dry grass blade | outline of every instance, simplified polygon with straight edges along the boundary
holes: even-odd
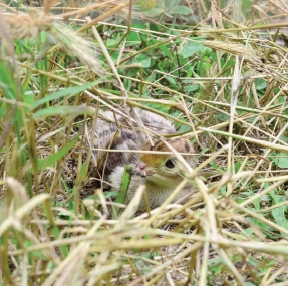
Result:
[[[288,145],[287,58],[287,4],[283,0],[262,1],[252,4],[245,1],[232,1],[226,6],[209,5],[204,1],[105,0],[89,1],[69,0],[65,2],[45,1],[42,8],[40,1],[0,2],[2,10],[0,25],[2,38],[0,53],[0,175],[0,237],[0,285],[7,285],[209,285],[286,285],[288,277],[287,264],[288,211],[287,194]],[[150,208],[147,187],[147,174],[142,173],[133,198],[128,202],[115,199],[117,192],[109,188],[114,182],[103,176],[96,153],[148,156],[166,171],[177,163],[179,174],[167,176],[167,185],[177,180],[177,185],[158,208]],[[128,149],[124,142],[132,138],[124,136],[123,126],[151,139],[150,150]],[[139,109],[155,113],[174,123],[173,131],[164,133],[165,124],[154,130],[154,122],[147,124],[139,114]],[[113,151],[114,140],[102,145],[97,144],[105,137],[106,126],[115,125],[114,141],[120,133],[121,148]],[[185,138],[185,153],[170,141],[180,142]],[[157,155],[170,156],[168,161],[156,161]],[[178,197],[188,185],[194,190]],[[144,202],[147,212],[139,211],[139,206]],[[164,150],[152,149],[162,142]],[[187,158],[196,159],[195,167]],[[117,114],[122,117],[121,123],[116,120]],[[113,112],[113,118],[108,115],[107,110]],[[156,197],[160,189],[154,188]]]
[[[245,47],[245,46],[238,44],[240,45],[235,44],[225,43],[218,41],[209,41],[205,40],[207,41],[203,41],[203,44],[208,47],[222,51],[234,54],[240,56],[242,56],[248,59],[252,59],[256,61],[260,61],[260,60],[254,52],[253,49]]]

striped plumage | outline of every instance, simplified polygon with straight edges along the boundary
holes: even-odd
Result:
[[[119,190],[120,184],[125,165],[131,165],[133,168],[130,185],[127,194],[128,201],[132,198],[137,188],[141,185],[145,185],[146,196],[151,208],[159,207],[169,196],[175,189],[183,179],[183,172],[185,168],[171,151],[174,150],[179,153],[184,153],[183,157],[190,166],[194,168],[194,161],[193,157],[187,155],[194,153],[193,147],[189,140],[185,138],[163,140],[165,134],[176,134],[177,132],[171,121],[159,115],[145,110],[135,109],[129,113],[125,112],[121,109],[117,115],[111,112],[105,112],[103,118],[98,118],[94,134],[93,148],[103,150],[123,150],[124,152],[108,152],[95,150],[94,154],[96,159],[97,169],[101,177],[110,183],[115,190]],[[194,190],[189,183],[178,195],[174,201],[175,201]],[[140,155],[139,153],[127,152],[124,150],[135,150],[150,151]],[[153,154],[153,152],[169,152],[172,154]],[[145,209],[143,199],[140,204],[139,209]]]

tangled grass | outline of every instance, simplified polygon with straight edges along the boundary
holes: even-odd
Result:
[[[240,13],[239,1],[231,2],[221,9],[215,4],[210,6],[200,1],[150,1],[126,2],[101,0],[94,2],[75,1],[57,8],[52,1],[46,1],[43,7],[37,2],[34,7],[8,5],[1,1],[2,13],[0,18],[1,42],[0,155],[1,167],[0,256],[1,262],[0,285],[251,285],[286,285],[288,253],[287,190],[288,147],[287,120],[287,20],[288,6],[282,1],[263,1],[246,9],[247,15]],[[127,206],[111,201],[111,194],[96,188],[97,184],[89,166],[93,153],[85,142],[90,127],[103,110],[116,110],[120,106],[126,108],[140,107],[164,115],[173,120],[180,133],[190,137],[197,148],[198,167],[190,178],[200,191],[182,205],[166,205],[146,213],[136,212],[141,189]],[[189,22],[189,14],[197,23]],[[179,13],[173,14],[173,4]]]

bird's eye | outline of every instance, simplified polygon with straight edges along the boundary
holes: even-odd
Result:
[[[175,165],[172,159],[170,159],[166,161],[165,166],[170,169],[176,168],[175,167]]]

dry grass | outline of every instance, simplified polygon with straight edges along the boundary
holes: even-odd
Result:
[[[0,77],[1,81],[0,116],[1,207],[0,214],[0,285],[251,285],[286,285],[288,256],[287,187],[288,150],[287,115],[288,73],[286,28],[288,20],[288,8],[284,1],[260,1],[252,7],[250,20],[233,15],[236,8],[229,2],[221,11],[214,5],[207,21],[205,14],[209,10],[202,1],[182,1],[183,6],[194,8],[198,29],[166,29],[152,31],[144,27],[127,27],[123,24],[146,19],[155,2],[151,0],[145,8],[143,2],[98,1],[81,6],[79,0],[57,9],[52,1],[45,1],[45,7],[32,7],[28,10],[22,5],[18,10],[1,2],[2,14],[0,18],[1,48]],[[102,109],[117,110],[118,105],[144,108],[168,116],[179,126],[181,131],[193,141],[198,151],[199,166],[191,177],[200,192],[181,205],[166,205],[149,213],[136,213],[142,191],[137,192],[133,201],[126,207],[111,201],[104,192],[95,188],[95,179],[88,163],[94,155],[85,142],[87,131]],[[201,36],[206,37],[201,43],[208,49],[185,58],[186,64],[175,66],[172,59],[164,55],[163,63],[171,61],[170,73],[160,65],[149,74],[150,70],[141,67],[140,56],[150,54],[161,60],[160,50],[164,54],[163,44],[176,43],[179,54],[192,43],[198,44]],[[142,36],[140,45],[131,44],[125,31],[131,31]],[[159,27],[169,26],[170,18],[155,15],[153,22],[161,21]],[[145,37],[158,40],[146,47]],[[178,15],[175,21],[183,24],[187,19]],[[123,20],[115,24],[114,15],[121,15]],[[196,86],[199,92],[189,92],[188,88]],[[136,11],[131,13],[129,6],[137,5]],[[120,37],[107,36],[112,31]],[[123,209],[117,216],[116,207]]]

